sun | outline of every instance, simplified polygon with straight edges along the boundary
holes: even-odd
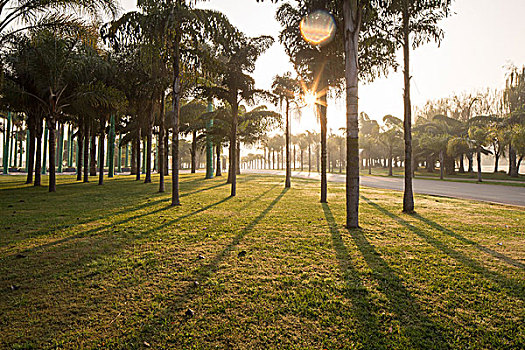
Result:
[[[316,105],[317,101],[317,96],[314,92],[310,91],[306,91],[303,96],[303,99],[306,104],[310,107],[314,107]]]

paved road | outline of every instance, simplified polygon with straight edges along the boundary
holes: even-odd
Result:
[[[525,207],[525,187],[520,187],[459,182],[455,182],[421,179],[413,179],[413,188],[415,193],[441,196],[476,200],[496,203],[513,205]],[[361,176],[360,183],[363,186],[402,191],[404,188],[404,183],[403,178],[395,177]],[[301,178],[319,180],[320,176],[319,173],[297,172],[292,172],[292,176]],[[284,171],[272,170],[244,170],[244,172],[252,172],[277,175],[285,175]],[[345,176],[337,174],[328,174],[328,181],[345,183]]]

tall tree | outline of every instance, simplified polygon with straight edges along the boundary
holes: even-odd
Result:
[[[266,36],[262,36],[254,38],[248,38],[241,36],[235,44],[225,51],[223,56],[218,57],[215,64],[219,67],[217,71],[220,72],[220,83],[215,86],[211,86],[203,87],[204,94],[209,97],[217,98],[227,104],[231,109],[230,151],[229,153],[231,184],[231,196],[236,196],[237,154],[237,138],[239,118],[239,107],[242,102],[252,103],[257,96],[265,95],[264,91],[255,88],[255,81],[250,75],[255,69],[255,63],[259,56],[267,50],[273,43],[273,38]]]
[[[333,56],[338,58],[327,70],[334,81],[326,86],[339,86],[344,75],[344,88],[346,92],[347,125],[346,129],[347,145],[347,157],[346,161],[347,169],[346,202],[347,215],[346,226],[350,228],[358,227],[359,184],[358,107],[358,86],[359,80],[370,80],[382,73],[386,73],[387,69],[395,63],[394,57],[395,47],[375,25],[379,21],[378,12],[380,5],[384,6],[383,1],[365,0],[344,0],[322,1],[311,0],[309,1],[299,1],[295,11],[292,6],[283,5],[282,9],[287,9],[286,13],[281,11],[282,17],[281,23],[285,26],[286,35],[300,39],[297,35],[298,22],[294,22],[299,14],[299,20],[307,14],[320,9],[328,10],[335,17],[336,33],[333,42],[322,49],[326,54],[329,49]],[[296,41],[290,43],[289,47],[297,46],[291,50],[304,58],[308,58],[308,51],[297,49],[301,45]],[[326,165],[326,160],[322,158],[321,163]],[[321,113],[326,109],[321,107]]]
[[[525,65],[521,70],[516,67],[510,67],[507,79],[506,87],[504,93],[504,102],[507,114],[507,122],[511,135],[514,131],[514,129],[525,122]],[[508,148],[509,162],[509,175],[513,177],[518,177],[517,155],[516,150],[513,144],[513,139],[512,136],[509,140]]]
[[[282,76],[276,75],[272,84],[272,92],[277,98],[280,105],[285,104],[285,126],[286,160],[286,165],[285,188],[291,188],[291,168],[290,145],[291,140],[290,119],[290,105],[295,99],[300,89],[299,82],[291,77],[291,73],[287,73]]]
[[[450,14],[451,0],[390,0],[383,14],[390,26],[384,28],[385,34],[390,35],[393,41],[403,48],[404,101],[404,131],[405,153],[405,173],[403,205],[403,212],[411,213],[414,212],[414,203],[412,183],[413,172],[412,161],[412,110],[410,92],[410,50],[430,41],[440,42],[444,35],[443,31],[437,26],[439,22]]]

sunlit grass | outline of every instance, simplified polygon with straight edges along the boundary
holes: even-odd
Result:
[[[24,185],[22,177],[0,177],[0,348],[143,348],[241,348],[383,349],[400,348],[520,348],[524,343],[525,253],[524,249],[525,211],[519,208],[428,196],[416,196],[417,215],[401,214],[401,193],[374,189],[362,189],[361,230],[344,230],[344,185],[330,183],[329,205],[318,204],[318,183],[293,179],[293,188],[285,192],[281,177],[241,175],[237,198],[230,198],[225,179],[202,180],[203,174],[183,175],[181,183],[182,207],[169,208],[169,193],[159,195],[156,183],[147,185],[127,177],[117,177],[103,185],[74,183],[74,177],[60,177],[56,194]],[[194,311],[193,317],[184,316],[189,307]]]

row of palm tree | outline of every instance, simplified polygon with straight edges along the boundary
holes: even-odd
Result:
[[[8,44],[2,53],[3,75],[1,99],[8,121],[13,113],[22,118],[29,132],[28,159],[28,183],[35,176],[35,186],[41,183],[42,147],[49,152],[49,191],[56,191],[56,162],[61,170],[64,128],[69,128],[68,149],[73,138],[77,139],[76,156],[77,179],[87,181],[98,172],[99,184],[103,184],[105,166],[111,178],[115,168],[115,151],[131,144],[131,169],[139,181],[141,177],[140,167],[145,168],[145,183],[151,182],[152,162],[160,174],[159,191],[164,191],[164,176],[167,172],[168,146],[172,148],[172,205],[179,205],[178,172],[182,161],[180,136],[190,137],[191,170],[195,172],[197,155],[201,150],[204,137],[215,144],[219,173],[222,147],[228,145],[230,149],[228,182],[232,184],[231,196],[235,196],[241,144],[251,145],[280,121],[280,115],[262,106],[249,109],[244,105],[257,103],[262,98],[274,101],[275,96],[254,87],[254,81],[250,74],[255,68],[255,61],[274,41],[269,37],[248,38],[232,26],[224,15],[216,11],[195,9],[192,2],[180,1],[144,1],[139,3],[139,11],[129,12],[99,28],[75,22],[72,17],[52,25],[38,24],[27,30],[8,34]],[[49,141],[49,145],[41,140],[43,132]],[[10,139],[6,124],[5,139]],[[209,109],[213,102],[219,107]],[[121,164],[122,154],[116,162]]]
[[[20,18],[36,19],[20,30],[7,32],[1,27],[4,42],[2,94],[4,109],[25,115],[30,133],[29,154],[40,152],[42,130],[49,130],[50,191],[55,191],[55,161],[57,124],[70,125],[76,130],[78,147],[82,157],[84,181],[88,181],[98,152],[99,184],[104,181],[105,145],[113,152],[116,133],[123,136],[118,140],[121,145],[131,143],[133,169],[145,163],[146,171],[145,182],[151,182],[153,138],[158,137],[159,191],[164,191],[164,177],[167,169],[169,138],[171,133],[172,205],[179,205],[180,136],[185,135],[192,138],[191,151],[194,165],[200,139],[206,138],[208,149],[213,139],[218,162],[223,144],[229,146],[229,177],[232,197],[236,194],[236,176],[240,167],[240,144],[253,144],[278,122],[280,117],[264,108],[247,111],[243,106],[257,103],[260,98],[280,103],[284,110],[284,131],[287,171],[285,186],[290,187],[291,153],[290,110],[301,104],[300,96],[308,90],[316,95],[316,109],[321,126],[320,136],[321,202],[326,202],[329,143],[327,124],[328,96],[346,93],[347,117],[345,149],[338,142],[339,150],[346,149],[346,159],[340,161],[339,167],[347,166],[347,227],[358,227],[359,181],[358,79],[371,80],[396,66],[395,51],[403,47],[405,111],[402,126],[394,117],[385,119],[386,127],[382,136],[391,163],[396,148],[394,144],[402,131],[405,174],[404,212],[412,212],[414,208],[411,180],[413,171],[413,153],[410,89],[410,49],[429,41],[441,41],[443,33],[436,24],[448,15],[451,1],[393,0],[383,2],[338,0],[330,1],[302,0],[293,5],[286,2],[278,9],[277,18],[284,28],[279,36],[299,78],[293,79],[291,73],[276,78],[271,93],[256,89],[252,76],[256,60],[274,41],[269,37],[248,38],[233,26],[222,13],[195,8],[195,1],[176,0],[140,1],[138,11],[127,13],[102,26],[101,30],[71,16],[63,15],[68,8],[85,8],[94,16],[102,10],[114,15],[117,7],[109,0],[99,1],[44,2],[35,7],[24,8],[24,2],[13,2],[11,9],[19,7]],[[304,18],[321,9],[332,14],[337,29],[332,41],[313,46],[301,36],[300,25]],[[520,72],[514,72],[504,99],[509,113],[516,114],[523,104]],[[519,142],[513,141],[508,148],[512,169],[516,169]],[[184,120],[183,108],[199,110]],[[415,132],[438,133],[428,126]],[[470,140],[480,139],[480,133],[473,129]],[[215,112],[208,108],[211,102],[219,103]],[[480,154],[485,149],[479,140],[477,148]],[[55,14],[56,22],[49,21],[49,14]],[[37,76],[37,66],[43,74]]]

